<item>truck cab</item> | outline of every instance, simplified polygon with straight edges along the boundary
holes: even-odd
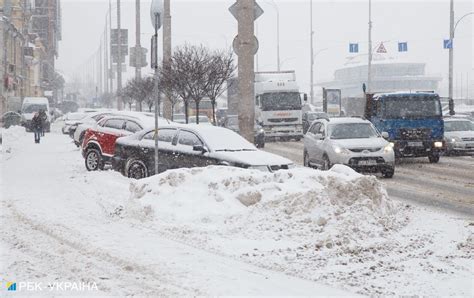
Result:
[[[428,157],[431,163],[435,163],[439,161],[440,153],[445,149],[444,136],[444,122],[442,116],[442,112],[439,95],[435,93],[427,92],[398,92],[392,93],[367,94],[366,103],[365,117],[372,122],[379,131],[388,133],[388,140],[394,143],[395,153],[396,157]]]

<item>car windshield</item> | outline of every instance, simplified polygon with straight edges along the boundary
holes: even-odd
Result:
[[[26,106],[25,106],[22,111],[24,113],[32,113],[39,112],[41,110],[47,111],[47,105],[45,104],[31,104]]]
[[[318,119],[325,118],[329,118],[326,113],[308,113],[308,120],[311,121]]]
[[[474,131],[474,125],[472,122],[468,121],[445,121],[445,132],[460,131]]]
[[[398,119],[401,118],[417,118],[430,117],[441,116],[442,113],[440,103],[438,98],[433,96],[427,96],[423,97],[419,96],[410,96],[398,97],[393,97],[384,98],[383,102],[384,104],[384,114],[386,118]]]
[[[210,148],[213,151],[253,151],[257,150],[254,145],[250,143],[245,139],[238,134],[229,129],[221,128],[217,128],[213,129],[204,129],[198,133],[203,137],[205,142]]]
[[[335,124],[330,126],[330,139],[352,139],[369,138],[373,138],[378,137],[378,134],[372,125],[368,123],[345,123],[341,124]]]
[[[299,93],[295,92],[277,92],[273,93],[266,93],[261,96],[261,102],[262,110],[265,111],[290,110],[301,110],[302,106],[300,97]]]

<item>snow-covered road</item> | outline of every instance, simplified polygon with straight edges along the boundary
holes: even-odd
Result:
[[[15,128],[8,138],[4,137],[1,166],[0,235],[0,275],[3,282],[63,282],[96,283],[98,290],[86,292],[64,291],[56,295],[275,295],[344,295],[348,293],[402,295],[474,295],[472,280],[474,272],[474,224],[472,219],[456,214],[446,215],[391,201],[377,180],[359,175],[344,166],[329,172],[295,169],[288,173],[264,174],[229,168],[217,168],[173,171],[135,182],[111,171],[90,173],[85,170],[80,153],[68,137],[57,133],[48,134],[39,145],[34,144],[32,135]],[[257,202],[254,207],[244,207],[238,200],[250,200]],[[51,294],[47,292],[26,294]]]

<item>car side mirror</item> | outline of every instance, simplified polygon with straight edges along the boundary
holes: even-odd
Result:
[[[385,139],[389,139],[389,135],[388,132],[382,132],[381,136]]]
[[[203,153],[203,154],[207,152],[207,151],[204,147],[203,145],[194,145],[193,147],[193,151],[197,151]]]

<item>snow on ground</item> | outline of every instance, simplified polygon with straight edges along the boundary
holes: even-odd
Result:
[[[99,294],[118,295],[182,294],[221,295],[226,294],[259,295],[346,294],[322,284],[365,295],[474,295],[473,277],[474,222],[470,219],[417,208],[391,200],[378,180],[373,177],[359,175],[347,167],[336,166],[328,173],[301,168],[273,173],[266,173],[226,167],[211,167],[204,169],[180,169],[138,181],[129,179],[111,171],[90,173],[85,170],[80,153],[67,136],[48,134],[39,145],[33,143],[33,136],[17,128],[4,131],[4,149],[7,135],[9,152],[2,152],[1,209],[0,261],[0,275],[7,280],[73,280],[98,282]]]

